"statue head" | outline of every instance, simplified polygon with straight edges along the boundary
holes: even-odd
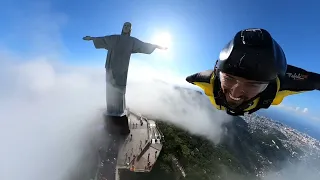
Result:
[[[132,26],[130,22],[125,22],[122,29],[122,33],[120,34],[125,35],[129,35],[130,37],[131,32],[131,28]]]

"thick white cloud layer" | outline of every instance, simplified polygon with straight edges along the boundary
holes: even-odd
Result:
[[[71,170],[86,162],[81,160],[86,153],[100,140],[101,129],[102,123],[99,116],[103,102],[101,95],[103,95],[103,86],[93,82],[94,78],[87,76],[85,72],[70,69],[68,73],[58,73],[52,65],[44,60],[36,60],[22,63],[12,63],[10,57],[0,56],[6,61],[1,61],[1,67],[6,70],[0,72],[1,81],[0,106],[0,139],[2,143],[1,148],[0,179],[62,179],[68,175]]]
[[[1,153],[0,174],[0,179],[63,179],[78,173],[85,176],[82,168],[86,169],[96,163],[96,151],[103,141],[103,126],[101,115],[105,105],[105,95],[104,72],[103,68],[69,66],[45,57],[34,58],[30,60],[23,61],[17,56],[7,53],[0,53],[1,64],[0,77],[1,87],[0,92],[0,139],[2,143]],[[206,136],[218,144],[222,130],[220,127],[222,123],[229,120],[226,116],[214,112],[207,98],[195,98],[187,94],[186,90],[176,90],[172,84],[179,84],[183,86],[188,86],[183,77],[179,77],[169,72],[164,72],[151,67],[134,60],[130,67],[127,96],[128,106],[134,111],[169,121],[195,134]]]

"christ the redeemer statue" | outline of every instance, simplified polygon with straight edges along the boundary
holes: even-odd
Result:
[[[130,36],[131,32],[131,23],[127,22],[123,26],[121,34],[98,37],[85,36],[83,39],[88,41],[92,40],[94,45],[96,49],[104,49],[108,50],[105,66],[106,72],[106,101],[107,107],[105,115],[108,121],[113,121],[113,125],[115,123],[120,130],[122,134],[127,134],[130,132],[129,129],[126,114],[126,106],[125,99],[127,80],[128,71],[130,59],[132,53],[138,53],[151,54],[156,48],[161,49],[167,49],[161,46],[143,42],[135,37]],[[118,131],[113,128],[117,127],[113,127],[112,131]]]

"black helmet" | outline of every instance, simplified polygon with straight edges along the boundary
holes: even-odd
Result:
[[[258,29],[245,29],[238,32],[235,36],[223,49],[220,53],[220,55],[216,65],[217,70],[223,72],[233,75],[245,78],[250,80],[263,81],[271,81],[277,78],[277,76],[284,76],[286,72],[287,66],[285,54],[280,46],[271,36],[269,32],[263,29],[256,28]]]

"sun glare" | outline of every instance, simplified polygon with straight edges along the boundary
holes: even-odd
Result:
[[[166,32],[161,32],[163,33],[156,34],[154,38],[153,39],[153,43],[155,43],[155,44],[169,48],[171,47],[171,38],[170,34]]]

